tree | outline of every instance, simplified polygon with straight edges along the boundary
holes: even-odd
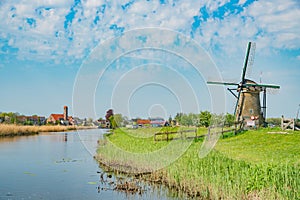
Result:
[[[110,127],[108,127],[113,129],[117,127],[117,125],[114,119],[114,116],[113,111],[114,110],[110,109],[106,112],[106,117],[105,115],[106,121],[107,119],[110,123]]]
[[[177,123],[182,124],[182,119],[183,113],[177,113],[174,119],[177,121],[175,122],[179,122]]]
[[[11,112],[5,113],[7,112],[4,112],[0,114],[0,117],[7,123],[15,123],[16,121],[16,115],[17,117],[16,113]]]
[[[16,117],[14,116],[10,118],[10,123],[12,123],[12,124],[16,122]]]
[[[224,124],[225,118],[223,114],[211,114],[210,125],[219,126],[223,126]]]
[[[189,118],[187,114],[182,114],[181,118],[180,119],[180,124],[186,126],[190,126],[192,123],[191,119]]]
[[[123,122],[124,126],[129,124],[129,120],[127,116],[123,116]]]
[[[211,116],[212,116],[210,112],[208,111],[201,111],[199,115],[199,125],[202,126],[208,127],[210,124],[211,120]]]
[[[123,120],[124,122],[122,115],[123,114],[114,114],[114,120],[117,126],[118,127],[123,126]]]
[[[230,126],[232,126],[234,124],[235,118],[233,114],[227,113],[226,112],[225,119],[225,125]]]
[[[118,126],[114,118],[114,115],[111,115],[109,118],[110,124],[110,128],[113,129],[117,128]]]
[[[168,120],[170,124],[172,121],[172,116],[170,115]]]
[[[105,120],[109,120],[110,116],[113,115],[113,111],[114,110],[110,109],[106,112],[105,118],[107,119]]]
[[[272,124],[276,126],[281,126],[281,118],[267,118],[266,120],[268,124]]]
[[[199,116],[196,114],[192,113],[191,112],[188,116],[190,124],[190,125],[195,126],[199,126]]]

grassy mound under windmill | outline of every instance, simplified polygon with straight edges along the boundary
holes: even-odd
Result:
[[[279,129],[260,129],[246,131],[236,136],[229,132],[226,138],[220,138],[215,148],[209,155],[202,159],[198,157],[199,149],[202,143],[202,139],[195,139],[185,153],[177,160],[168,166],[164,168],[147,175],[141,176],[146,180],[165,184],[170,188],[194,197],[199,197],[207,199],[215,199],[219,198],[226,199],[300,199],[300,132],[286,132],[286,134],[282,134]],[[106,135],[106,138],[117,147],[128,152],[150,152],[155,151],[167,145],[167,141],[154,142],[152,134],[156,133],[156,129],[149,128],[144,130],[140,129],[136,130],[126,130],[116,129],[113,134]],[[104,142],[100,141],[97,158],[101,162],[109,158],[114,164],[118,164],[120,159],[118,156],[112,157],[112,150],[110,147],[106,148]]]

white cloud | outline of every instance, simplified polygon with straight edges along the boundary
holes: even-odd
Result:
[[[121,9],[124,3],[120,1],[107,2],[103,0],[89,0],[81,1],[81,5],[76,7],[72,24],[66,32],[64,28],[64,23],[74,1],[47,0],[41,1],[23,0],[21,1],[5,1],[0,8],[0,27],[2,27],[1,38],[7,40],[9,46],[19,49],[19,58],[28,59],[30,52],[37,52],[39,58],[59,60],[63,61],[84,58],[87,54],[98,42],[102,42],[114,36],[118,32],[110,29],[111,25],[116,24],[116,26],[125,30],[147,27],[159,27],[172,29],[181,32],[189,37],[194,20],[194,16],[199,14],[199,10],[202,6],[206,6],[210,14],[230,1],[224,0],[201,2],[195,0],[185,1],[176,1],[161,5],[156,1],[134,1],[126,10]],[[299,23],[300,13],[299,5],[293,0],[282,1],[278,0],[268,1],[256,1],[240,13],[234,15],[229,12],[225,13],[225,19],[209,17],[206,22],[201,22],[200,27],[194,35],[195,39],[207,49],[212,49],[217,45],[220,52],[224,51],[231,55],[244,49],[246,41],[253,40],[259,42],[259,47],[268,53],[273,49],[298,49],[300,45],[300,27]],[[99,7],[105,4],[105,14],[99,13]],[[34,19],[34,26],[27,23],[27,18]],[[246,2],[242,0],[237,4],[242,5]],[[99,18],[98,24],[93,22]]]
[[[258,47],[260,51],[268,54],[272,51],[283,50],[297,50],[300,46],[300,21],[295,19],[300,18],[300,11],[299,6],[295,1],[291,0],[283,2],[278,0],[276,1],[256,1],[237,15],[230,15],[223,19],[215,19],[211,17],[206,22],[202,22],[202,24],[195,35],[195,39],[201,43],[206,49],[218,49],[218,52],[213,52],[223,54],[225,51],[224,57],[235,57],[240,52],[244,52],[247,41],[253,41],[258,43]]]
[[[242,5],[248,0],[239,0],[238,4],[241,5]]]
[[[84,7],[92,9],[94,9],[98,6],[100,6],[104,4],[106,2],[103,0],[85,0],[87,1],[82,1],[82,3],[84,6]]]
[[[258,28],[265,32],[265,37],[271,37],[273,41],[268,46],[270,47],[288,49],[295,49],[299,48],[300,44],[300,35],[299,37],[300,29],[300,24],[299,20],[295,20],[300,18],[300,11],[299,6],[296,1],[291,1],[293,0],[283,2],[278,0],[276,1],[264,1],[254,2],[244,14],[249,16],[255,19],[254,23],[258,26]]]
[[[207,3],[207,7],[210,12],[211,12],[222,6],[228,2],[230,1],[228,0],[209,0]]]

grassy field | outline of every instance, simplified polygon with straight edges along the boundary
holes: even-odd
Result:
[[[52,125],[36,126],[27,126],[11,124],[0,124],[0,136],[13,136],[24,135],[37,134],[40,132],[60,132],[73,130],[80,129],[85,129],[90,128],[92,127],[88,127],[68,126],[56,126]]]
[[[271,129],[267,128],[266,129],[252,130],[247,131],[243,134],[231,138],[225,139],[219,141],[216,147],[217,150],[228,157],[237,160],[242,160],[246,161],[250,163],[272,164],[289,163],[296,164],[300,165],[300,133],[291,131],[283,132],[278,128]]]
[[[109,140],[104,140],[99,142],[100,146],[98,152],[97,159],[102,163],[113,167],[121,171],[124,171],[130,173],[138,172],[141,173],[150,171],[154,171],[170,164],[170,160],[177,159],[178,155],[182,155],[190,145],[192,142],[192,140],[174,140],[169,142],[165,141],[155,142],[154,139],[154,134],[162,130],[158,128],[144,128],[142,129],[133,129],[129,130],[125,129],[118,129],[113,132],[115,133],[105,137]],[[148,164],[151,159],[151,165]],[[165,159],[166,155],[169,159]]]
[[[142,176],[147,180],[165,184],[177,191],[183,191],[193,197],[198,197],[208,199],[300,199],[300,133],[296,132],[289,132],[289,134],[280,134],[280,131],[276,129],[261,129],[248,131],[236,136],[230,133],[228,135],[229,137],[219,140],[214,150],[207,156],[201,159],[198,157],[199,149],[202,143],[201,139],[193,140],[187,142],[188,146],[185,152],[174,162],[148,175]],[[143,170],[152,170],[149,166],[157,164],[149,160],[140,165],[135,163],[143,159],[137,155],[143,155],[142,153],[156,152],[169,146],[177,147],[178,143],[184,140],[154,142],[153,135],[159,130],[150,128],[148,129],[125,130],[118,129],[112,134],[107,136],[105,141],[100,141],[100,145],[97,157],[100,162],[113,166],[114,169],[125,171],[127,167],[140,173],[140,167]],[[176,150],[172,149],[168,152],[164,151],[160,154],[164,157],[172,156],[171,152]],[[128,158],[124,160],[128,152],[137,153],[132,158]],[[205,129],[198,130],[203,134]],[[157,160],[161,159],[157,156]]]

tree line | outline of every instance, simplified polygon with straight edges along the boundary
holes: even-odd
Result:
[[[169,119],[165,119],[167,120],[169,125],[174,126],[179,125],[184,126],[188,126],[207,127],[211,124],[223,126],[230,126],[234,125],[235,118],[233,114],[228,113],[224,114],[215,114],[211,113],[208,111],[201,111],[201,112],[197,114],[193,113],[185,114],[187,113],[177,113],[175,117],[173,119],[170,115]],[[140,118],[133,119],[129,120],[127,116],[122,116],[122,114],[113,114],[113,113],[112,109],[108,110],[106,114],[106,118],[110,123],[110,128],[112,128],[124,126],[133,122]]]
[[[234,124],[235,119],[234,115],[233,115],[229,113],[223,114],[215,114],[208,111],[202,111],[198,114],[192,113],[187,114],[183,113],[177,113],[174,119],[176,122],[177,123],[184,126],[188,126],[207,127],[211,125],[209,124],[213,124],[229,126],[235,125]]]

